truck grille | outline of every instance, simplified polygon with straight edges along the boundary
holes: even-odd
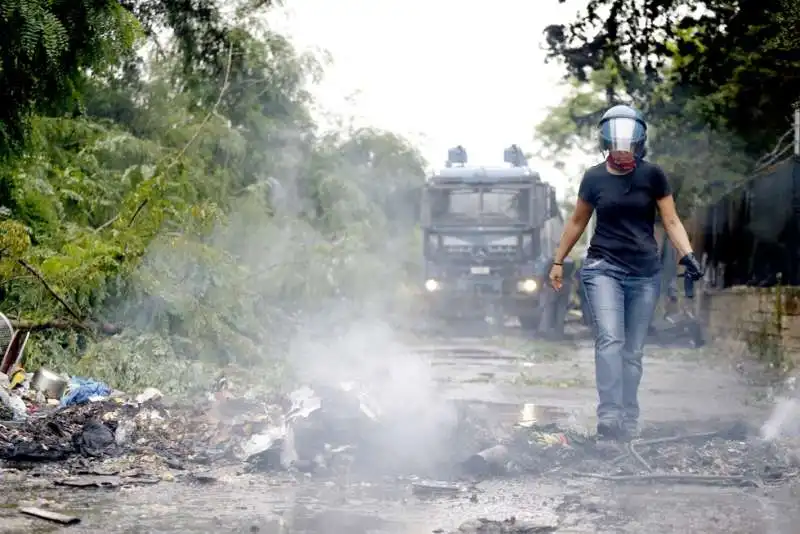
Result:
[[[514,258],[517,253],[517,247],[514,245],[494,245],[478,246],[456,245],[445,246],[444,249],[449,257],[461,259],[473,259],[477,258],[498,259]]]

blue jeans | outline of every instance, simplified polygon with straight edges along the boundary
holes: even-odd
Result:
[[[643,347],[659,296],[661,283],[660,273],[651,277],[635,276],[605,260],[592,258],[586,260],[581,271],[581,279],[587,303],[591,313],[595,336],[595,361],[596,383],[599,399],[597,414],[599,422],[615,425],[636,425],[639,417],[638,390],[642,375]]]

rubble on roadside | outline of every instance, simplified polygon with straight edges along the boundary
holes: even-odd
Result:
[[[262,396],[235,391],[230,383],[222,379],[217,390],[202,398],[182,401],[170,400],[153,387],[134,395],[113,391],[106,385],[87,379],[69,379],[69,386],[60,399],[47,399],[31,388],[29,377],[14,387],[3,386],[2,405],[12,407],[5,400],[5,395],[24,405],[24,413],[8,412],[6,420],[0,420],[0,466],[15,467],[46,463],[57,464],[61,472],[86,471],[87,466],[103,464],[105,471],[123,472],[142,467],[151,473],[188,470],[189,466],[236,465],[248,472],[291,471],[310,473],[332,473],[350,469],[359,462],[373,461],[380,440],[390,419],[382,417],[382,410],[354,383],[345,383],[334,386],[301,387],[286,395]],[[466,446],[470,442],[465,436],[479,434],[459,427],[463,434],[453,437]],[[486,441],[474,445],[474,450],[480,450]],[[464,449],[468,456],[473,449]]]
[[[361,465],[367,473],[378,474],[375,459],[388,460],[380,448],[397,424],[355,384],[347,383],[332,387],[301,387],[286,395],[273,396],[239,393],[228,384],[200,399],[179,402],[165,397],[155,387],[130,395],[89,379],[72,378],[60,399],[47,399],[30,387],[30,376],[12,380],[0,375],[0,429],[0,468],[27,469],[45,464],[69,486],[112,487],[128,484],[146,484],[186,476],[198,483],[212,483],[215,477],[201,470],[234,465],[240,472],[293,472],[321,474],[354,473]],[[610,480],[653,473],[752,478],[764,482],[778,482],[794,476],[800,471],[800,459],[790,449],[752,437],[741,426],[681,439],[636,440],[630,445],[596,442],[593,436],[579,426],[538,423],[526,415],[513,430],[500,437],[464,405],[460,405],[458,423],[452,433],[444,483],[419,482],[414,494],[432,493],[454,481],[473,481],[511,474],[559,474],[581,473]],[[69,476],[84,477],[68,481]]]
[[[519,519],[514,517],[503,520],[493,520],[485,518],[481,518],[463,523],[456,531],[449,532],[446,534],[540,534],[556,532],[558,529],[558,523],[556,519],[552,518],[543,520],[539,519]],[[444,534],[445,530],[436,530],[434,534]]]

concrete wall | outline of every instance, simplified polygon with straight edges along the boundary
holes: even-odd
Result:
[[[780,286],[771,288],[735,287],[708,292],[703,296],[701,315],[705,316],[710,337],[715,343],[724,342],[740,342],[752,353],[767,362],[782,367],[800,367],[800,288]]]

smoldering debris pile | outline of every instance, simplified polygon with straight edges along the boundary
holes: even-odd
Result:
[[[556,532],[558,528],[557,524],[546,521],[541,521],[519,520],[516,518],[511,518],[504,520],[493,520],[482,518],[475,520],[469,521],[461,525],[457,531],[449,532],[446,534],[542,534]],[[434,534],[444,534],[445,530],[438,530]]]
[[[479,478],[508,474],[533,473],[543,476],[581,477],[628,483],[679,483],[731,486],[756,486],[781,484],[796,478],[800,471],[800,444],[789,441],[765,441],[749,426],[739,421],[726,425],[721,423],[718,429],[699,432],[688,432],[673,425],[650,429],[641,437],[628,442],[597,441],[596,437],[579,431],[561,428],[554,424],[518,426],[509,438],[472,456],[461,464],[462,473]]]
[[[397,435],[397,423],[353,384],[342,384],[337,387],[302,387],[286,395],[259,398],[252,395],[236,396],[229,388],[192,403],[166,400],[155,389],[133,397],[118,393],[90,397],[66,406],[30,406],[25,418],[17,421],[0,421],[0,462],[7,466],[58,461],[62,466],[85,466],[87,461],[126,457],[135,463],[137,458],[158,458],[166,466],[180,463],[245,465],[248,471],[295,471],[325,473],[363,468],[372,473],[378,472],[387,459],[385,452],[387,436]],[[487,432],[477,429],[475,421],[463,415],[446,436],[453,442],[442,444],[442,450],[453,450],[456,442],[463,454],[449,453],[447,459],[457,463],[486,446],[490,439]]]
[[[192,403],[169,401],[152,388],[133,397],[86,381],[55,405],[27,403],[25,417],[14,421],[0,421],[0,465],[19,468],[29,464],[58,463],[60,470],[85,469],[87,462],[114,460],[132,468],[146,460],[151,470],[192,464],[245,466],[247,472],[298,472],[321,474],[409,475],[430,476],[440,480],[478,480],[488,477],[524,473],[548,475],[581,475],[610,480],[665,480],[716,483],[776,483],[794,477],[800,467],[797,454],[792,449],[751,436],[743,425],[688,436],[657,435],[623,444],[598,442],[584,430],[567,425],[526,423],[500,430],[466,403],[453,403],[453,425],[438,429],[433,439],[426,428],[420,437],[429,439],[418,444],[409,428],[414,422],[382,407],[354,383],[343,383],[333,387],[302,387],[282,396],[238,395],[230,385]],[[420,493],[440,491],[441,485],[420,483]]]
[[[739,421],[714,431],[687,433],[671,428],[653,428],[645,436],[625,443],[597,441],[593,438],[578,440],[566,436],[562,443],[533,446],[534,439],[526,439],[524,432],[517,435],[516,458],[519,468],[529,472],[554,475],[558,474],[628,483],[681,483],[732,486],[758,486],[783,483],[795,478],[800,472],[800,449],[788,442],[767,442],[758,437],[751,428]]]
[[[607,462],[604,469],[598,471],[599,478],[624,481],[654,481],[662,479],[666,482],[748,486],[756,486],[782,483],[794,478],[800,473],[800,463],[795,449],[788,443],[767,442],[749,432],[745,425],[735,424],[726,429],[716,432],[703,432],[636,440],[624,447],[622,453]]]

